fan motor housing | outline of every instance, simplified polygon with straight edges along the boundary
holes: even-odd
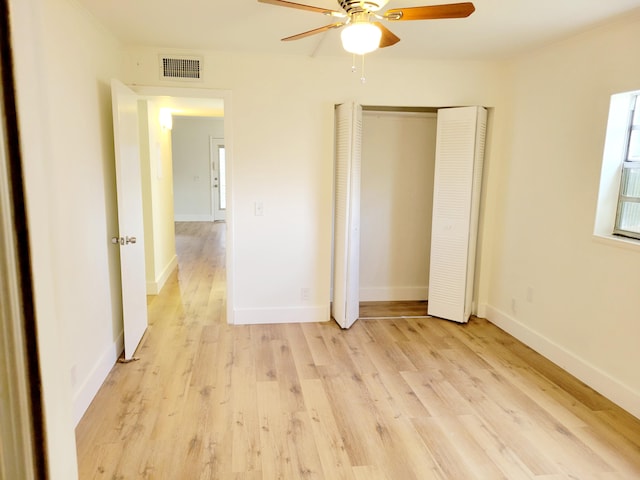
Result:
[[[350,15],[354,13],[369,12],[374,12],[379,10],[385,6],[388,2],[388,0],[337,0],[342,9],[346,11]]]

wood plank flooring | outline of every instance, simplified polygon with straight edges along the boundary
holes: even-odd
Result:
[[[227,326],[225,316],[224,223],[181,223],[176,226],[179,268],[159,295],[149,299],[150,327],[137,354],[139,361],[115,366],[76,430],[80,479],[213,479],[228,480],[323,479],[339,480],[516,479],[640,479],[640,422],[485,320],[473,318],[466,326],[431,318],[361,320],[345,332],[334,323],[242,326]]]
[[[427,301],[395,301],[391,302],[387,301],[361,301],[359,307],[359,319],[387,318],[410,317],[427,317]]]

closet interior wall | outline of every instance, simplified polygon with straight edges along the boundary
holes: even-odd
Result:
[[[430,253],[437,115],[434,110],[428,111],[381,111],[365,107],[363,113],[361,201],[360,302],[427,300],[430,260]]]

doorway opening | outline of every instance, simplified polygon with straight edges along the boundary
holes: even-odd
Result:
[[[431,108],[394,109],[363,106],[361,191],[360,270],[360,318],[427,316],[427,309],[435,153],[437,111]]]
[[[226,154],[224,132],[225,116],[220,105],[220,113],[214,116],[209,110],[204,111],[184,110],[176,111],[174,106],[173,125],[171,138],[174,209],[175,221],[203,222],[224,221],[226,210],[226,195],[223,197],[221,188],[226,186]],[[221,166],[225,171],[221,172]]]
[[[219,119],[218,132],[204,137],[205,159],[204,172],[194,181],[203,185],[207,191],[206,198],[206,206],[209,211],[209,221],[225,221],[227,225],[224,231],[226,249],[224,258],[226,277],[226,318],[228,323],[233,323],[233,256],[232,252],[233,244],[232,212],[233,208],[232,192],[233,148],[232,132],[230,127],[232,115],[231,92],[226,90],[198,89],[171,87],[138,87],[134,88],[140,97],[157,103],[160,108],[170,110],[174,116],[173,133],[182,118],[193,121],[195,117],[213,117]],[[211,146],[210,139],[212,137],[225,140],[216,144],[215,152],[218,161],[216,165],[212,165],[210,151]],[[174,221],[194,220],[178,217],[177,212]],[[223,197],[213,189],[224,189]],[[220,166],[220,155],[224,157],[224,165]],[[175,226],[173,232],[173,241],[175,245]],[[191,181],[200,174],[191,175]],[[172,157],[170,168],[174,166]],[[219,143],[223,149],[216,148]]]

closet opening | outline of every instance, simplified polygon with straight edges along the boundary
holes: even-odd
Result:
[[[352,102],[336,105],[336,132],[333,287],[332,317],[343,328],[348,328],[359,318],[385,318],[403,316],[432,316],[463,323],[471,316],[475,270],[475,258],[486,129],[487,111],[484,107],[416,108],[364,107]]]
[[[437,109],[363,106],[362,123],[362,150],[360,214],[359,318],[388,318],[427,315],[427,310],[436,141]]]

